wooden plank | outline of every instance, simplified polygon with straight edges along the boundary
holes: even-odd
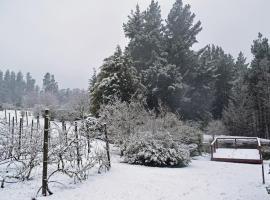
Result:
[[[225,158],[214,158],[210,159],[213,161],[224,162],[241,163],[252,164],[262,164],[262,160],[252,159],[241,159]]]

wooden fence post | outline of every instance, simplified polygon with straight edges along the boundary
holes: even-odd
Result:
[[[64,133],[65,139],[65,144],[68,145],[68,137],[66,129],[66,124],[64,120],[62,122],[62,132]]]
[[[42,183],[42,194],[43,196],[47,196],[47,191],[49,191],[48,186],[47,174],[48,172],[48,145],[49,127],[49,110],[45,110],[44,127],[44,132],[43,149],[43,166]]]
[[[260,159],[262,162],[262,181],[264,185],[265,183],[265,179],[264,168],[264,164],[262,154],[261,147],[259,147]]]
[[[14,123],[14,117],[12,118],[12,122],[11,137],[11,146],[9,152],[9,156],[12,157],[14,145],[14,128],[15,124],[14,126],[15,121]]]
[[[87,143],[88,153],[89,155],[91,151],[90,138],[89,128],[87,124],[86,128],[87,130]]]
[[[39,130],[39,114],[37,117],[37,130]]]
[[[109,170],[111,168],[111,164],[110,153],[109,144],[107,132],[106,122],[104,125],[104,129],[106,144],[106,149],[108,162]]]
[[[8,118],[9,129],[9,133],[10,131],[10,124],[11,126],[10,121],[10,113],[8,113],[9,119]]]
[[[32,141],[33,130],[34,122],[32,118],[31,127],[30,138]]]
[[[17,119],[17,110],[15,110],[15,116],[16,126],[18,122]]]
[[[5,122],[7,120],[7,116],[6,109],[5,110]]]
[[[28,128],[28,111],[26,111],[26,124]]]
[[[77,164],[78,168],[80,167],[80,163],[81,159],[80,158],[79,143],[78,130],[77,125],[78,127],[77,122],[75,122],[75,131],[76,145],[77,160]]]
[[[22,132],[22,128],[23,124],[22,121],[23,123],[22,118],[20,118],[20,120],[19,124],[20,122],[19,127],[19,139],[18,154],[18,159],[20,159],[21,149],[21,144]]]

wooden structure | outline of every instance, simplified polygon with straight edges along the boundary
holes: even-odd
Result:
[[[258,164],[262,164],[263,162],[260,139],[255,137],[233,137],[227,136],[229,137],[215,137],[215,138],[211,144],[211,160],[214,161],[230,162],[239,163]]]

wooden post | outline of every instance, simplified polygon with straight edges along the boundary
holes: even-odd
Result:
[[[6,122],[7,118],[6,108],[4,112],[5,112],[5,120]]]
[[[213,160],[213,147],[214,146],[210,145],[211,155],[211,160]]]
[[[9,133],[10,131],[10,124],[11,126],[10,121],[10,113],[8,113],[9,119],[8,118],[9,129]]]
[[[79,169],[80,165],[80,159],[81,161],[80,157],[79,144],[79,140],[77,126],[77,122],[75,122],[75,131],[76,145],[77,160],[77,165]]]
[[[262,183],[265,184],[265,179],[264,168],[264,164],[261,150],[261,147],[259,147],[260,159],[262,162]]]
[[[28,128],[28,112],[26,110],[26,124]]]
[[[30,138],[32,141],[33,130],[34,122],[32,118],[31,127]]]
[[[110,152],[109,145],[108,137],[107,132],[107,128],[105,123],[104,125],[104,129],[106,144],[106,148],[108,163],[108,167],[111,168]]]
[[[15,110],[15,116],[16,126],[18,122],[17,119],[17,110]]]
[[[62,124],[62,130],[64,134],[65,138],[65,144],[68,145],[68,138],[67,134],[65,121],[63,119]]]
[[[14,116],[12,119],[12,123],[11,136],[11,145],[9,153],[10,158],[11,157],[13,153],[14,143],[14,125],[15,127],[14,123],[15,124],[14,120]]]
[[[88,154],[90,154],[91,150],[90,141],[90,137],[89,133],[90,135],[89,131],[89,127],[87,125],[87,144],[88,150]]]
[[[22,122],[22,118],[20,118],[20,120],[19,124],[20,122],[19,127],[19,139],[18,154],[18,159],[20,159],[21,149],[21,143],[22,133],[22,129],[23,123]]]
[[[39,130],[39,114],[37,117],[37,130]]]
[[[234,142],[235,146],[234,144],[236,150],[237,146],[237,139],[235,137],[235,144]]]
[[[44,132],[43,149],[43,167],[42,184],[42,194],[43,196],[47,196],[48,186],[47,174],[48,168],[48,144],[49,126],[49,110],[45,110],[44,127]]]

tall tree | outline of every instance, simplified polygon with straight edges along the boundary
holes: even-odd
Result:
[[[138,83],[138,80],[136,76],[136,70],[132,67],[132,63],[130,59],[127,55],[123,55],[120,47],[118,46],[115,51],[113,55],[108,58],[104,60],[104,64],[100,67],[100,72],[97,77],[97,81],[93,88],[91,92],[91,106],[90,110],[94,115],[98,115],[98,111],[101,104],[106,103],[112,100],[116,97],[123,101],[129,102],[132,96],[136,91]]]
[[[212,107],[212,112],[214,119],[221,119],[223,111],[228,105],[232,90],[233,84],[235,77],[235,65],[233,57],[229,54],[226,54],[221,47],[216,47],[213,45],[212,47],[210,59],[212,61],[216,68],[215,74],[216,78],[214,89],[215,93],[214,95],[214,99]]]
[[[191,12],[190,5],[183,5],[182,0],[176,0],[172,8],[169,13],[168,17],[166,21],[166,44],[168,55],[168,63],[176,65],[179,71],[183,77],[189,79],[189,77],[187,76],[192,69],[193,68],[194,52],[190,50],[193,44],[197,42],[196,37],[198,33],[202,30],[201,23],[200,21],[194,22],[195,18],[195,14]]]
[[[269,114],[270,108],[270,78],[270,55],[268,39],[267,38],[263,38],[262,34],[259,33],[258,39],[254,41],[251,50],[254,56],[254,58],[251,63],[251,68],[249,71],[249,92],[252,98],[254,113],[253,112],[254,120],[254,130],[255,134],[259,137],[269,138],[270,118],[270,112]]]
[[[43,88],[45,93],[48,93],[57,94],[58,90],[58,84],[55,80],[54,75],[50,74],[51,73],[46,73],[43,80]]]
[[[235,79],[233,84],[231,96],[228,105],[223,112],[223,121],[229,131],[231,135],[249,136],[253,136],[252,124],[252,100],[248,92],[248,83],[247,79],[248,69],[248,65],[244,56],[242,52],[240,52],[236,61],[235,66]]]

